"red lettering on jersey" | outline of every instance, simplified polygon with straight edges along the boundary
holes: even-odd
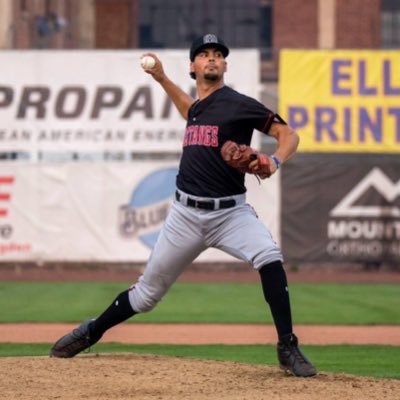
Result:
[[[186,147],[188,145],[188,141],[189,131],[190,127],[187,127],[185,131],[183,143],[183,147]]]
[[[199,126],[198,135],[198,140],[199,144],[204,144],[204,126]]]
[[[210,146],[211,141],[210,140],[211,125],[210,127],[209,125],[204,127],[204,139],[203,144],[206,146]]]
[[[192,126],[192,135],[190,143],[191,145],[195,145],[198,144],[198,132],[199,126]]]
[[[191,145],[192,143],[193,127],[194,126],[190,126],[189,129],[188,141],[188,145]]]
[[[202,145],[208,147],[218,147],[218,135],[219,127],[214,125],[213,126],[209,125],[191,125],[186,128],[183,141],[183,147],[190,145]]]
[[[211,135],[211,146],[213,147],[217,147],[218,145],[218,127],[216,126],[212,126]]]

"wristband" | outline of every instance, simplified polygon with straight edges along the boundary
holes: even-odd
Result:
[[[281,165],[281,161],[275,156],[273,155],[269,157],[275,162],[277,169],[279,169]]]

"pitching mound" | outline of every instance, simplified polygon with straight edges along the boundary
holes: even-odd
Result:
[[[263,400],[313,400],[374,399],[379,400],[400,398],[400,380],[383,380],[322,373],[314,378],[303,379],[285,376],[277,367],[257,366],[238,363],[126,354],[110,355],[85,355],[70,359],[51,359],[47,357],[34,357],[0,358],[1,398],[5,400],[51,399],[72,400],[80,399],[91,400],[158,399],[225,400]]]

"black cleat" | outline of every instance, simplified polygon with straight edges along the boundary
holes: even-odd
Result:
[[[53,346],[50,352],[50,357],[65,358],[71,358],[84,350],[88,349],[101,338],[95,340],[90,338],[89,331],[89,326],[95,319],[90,319],[85,321],[78,327],[71,332],[65,335],[58,340]]]
[[[281,338],[282,339],[278,342],[277,349],[278,359],[280,364],[280,368],[284,370],[287,373],[299,377],[309,377],[314,376],[318,373],[316,369],[303,353],[298,346],[298,341],[297,337],[293,334],[289,334]]]

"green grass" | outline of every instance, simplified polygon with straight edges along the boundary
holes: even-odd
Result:
[[[334,346],[303,346],[302,348],[317,367],[319,371],[339,373],[345,373],[357,375],[400,379],[400,347],[363,345],[353,346]],[[126,345],[114,343],[110,344],[97,344],[91,351],[95,353],[116,352],[125,352],[208,359],[215,360],[234,361],[253,364],[268,365],[277,365],[275,346],[265,345],[195,345]],[[50,344],[20,344],[0,343],[0,357],[11,356],[39,356],[48,355]]]
[[[0,323],[15,322],[79,322],[91,316],[98,316],[127,285],[119,283],[51,282],[0,282]],[[255,283],[214,283],[200,284],[177,282],[156,309],[150,313],[136,316],[133,320],[137,322],[176,323],[272,323],[270,312],[264,301],[260,285]],[[400,314],[397,309],[400,296],[400,285],[380,284],[291,284],[290,289],[295,324],[400,324]],[[321,371],[400,379],[400,347],[390,346],[302,346],[306,353]],[[128,345],[99,343],[93,350],[100,352],[129,352],[235,361],[258,364],[276,365],[276,346],[244,345],[233,346],[219,345],[190,346],[186,345]],[[0,356],[21,356],[48,355],[50,344],[20,344],[0,343]]]
[[[91,316],[96,316],[108,306],[118,293],[128,286],[120,283],[94,282],[0,282],[0,323],[13,322],[78,322]],[[400,294],[400,285],[390,284],[290,284],[290,292],[294,319],[296,324],[400,324],[399,302]],[[265,304],[260,285],[256,283],[184,283],[178,282],[151,313],[136,316],[134,321],[141,322],[174,323],[272,323],[269,311]]]

